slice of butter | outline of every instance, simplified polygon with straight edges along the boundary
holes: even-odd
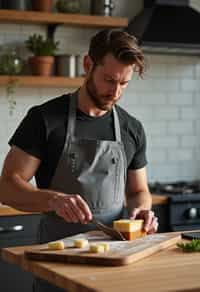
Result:
[[[64,248],[64,242],[61,240],[57,240],[59,241],[53,241],[48,243],[48,248],[51,250],[63,250]]]
[[[86,239],[75,239],[74,242],[74,246],[78,248],[83,248],[87,246],[88,246],[88,240]]]
[[[141,230],[143,226],[143,222],[145,222],[141,219],[134,220],[126,219],[120,219],[122,220],[117,220],[113,222],[113,227],[114,229],[119,231],[122,232],[133,232],[139,230]]]
[[[95,253],[104,253],[104,249],[105,251],[103,244],[91,244],[90,247],[90,252]]]

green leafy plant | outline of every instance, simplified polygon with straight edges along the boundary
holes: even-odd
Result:
[[[177,247],[181,248],[184,252],[200,252],[200,240],[198,239],[193,239],[191,242],[187,243],[177,243]]]
[[[48,38],[44,39],[42,35],[38,34],[34,34],[30,36],[29,36],[28,40],[25,43],[28,49],[36,56],[53,56],[58,48],[59,43],[58,41],[56,42],[52,39]]]

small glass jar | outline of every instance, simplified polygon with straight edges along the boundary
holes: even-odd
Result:
[[[20,74],[23,68],[24,64],[23,60],[18,56],[15,49],[12,49],[4,48],[1,53],[0,60],[0,74],[3,75],[16,75]]]

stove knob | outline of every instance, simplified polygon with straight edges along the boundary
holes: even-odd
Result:
[[[189,208],[187,212],[188,218],[189,219],[193,219],[197,218],[198,213],[197,208],[192,207],[190,208]]]

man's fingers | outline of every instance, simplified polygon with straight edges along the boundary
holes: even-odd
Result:
[[[56,208],[56,214],[65,219],[65,221],[70,222],[74,221],[73,220],[73,216],[71,216],[71,212],[69,211],[70,212],[66,211],[69,209],[67,208],[66,207],[64,203],[63,206],[58,208]]]
[[[154,217],[154,213],[153,211],[149,211],[145,210],[144,213],[144,217],[143,215],[144,221],[144,230],[147,231],[150,229],[152,222],[152,221]]]
[[[92,214],[87,203],[82,199],[80,195],[68,194],[67,195],[61,194],[57,194],[49,201],[49,205],[51,209],[55,211],[58,215],[62,217],[68,222],[75,223],[80,222],[84,224],[84,223],[88,223],[92,218]]]
[[[77,196],[73,196],[68,199],[68,206],[71,210],[71,211],[73,214],[73,222],[77,222],[80,221],[81,223],[85,223],[86,217],[86,215],[83,210],[79,207],[78,203],[78,199]]]
[[[130,219],[143,219],[144,221],[144,225],[143,227],[144,229],[148,234],[156,232],[158,228],[158,218],[155,216],[153,211],[149,210],[142,210],[139,208],[134,208],[130,217]]]
[[[156,217],[154,217],[148,231],[148,234],[151,234],[157,232],[159,224],[158,222],[158,218]]]
[[[85,220],[87,221],[91,221],[92,219],[92,214],[89,207],[87,203],[80,195],[76,195],[77,203],[80,209],[81,209],[85,216]]]

